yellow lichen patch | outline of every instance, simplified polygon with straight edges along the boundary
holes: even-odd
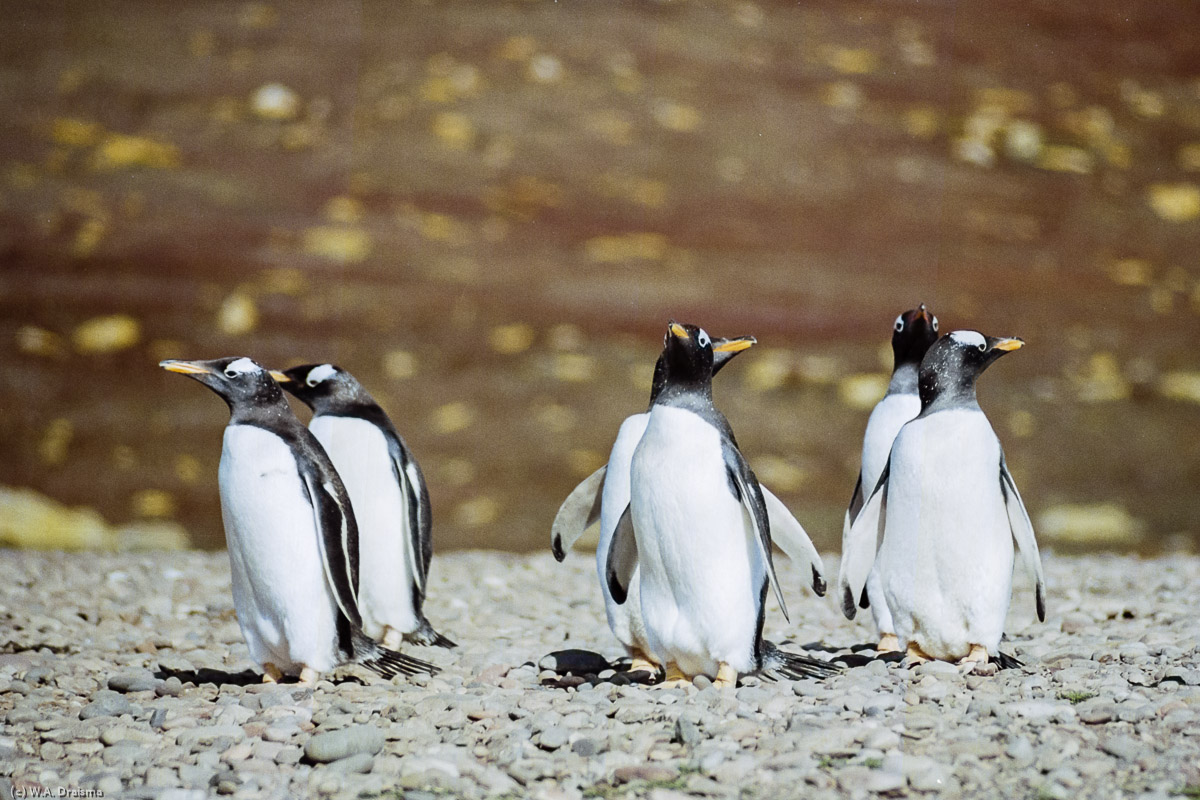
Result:
[[[48,466],[58,466],[66,461],[70,444],[74,436],[74,427],[72,422],[65,418],[57,418],[52,420],[43,433],[38,445],[38,451],[41,461]]]
[[[565,433],[569,431],[577,424],[578,414],[570,407],[556,403],[548,403],[538,408],[535,415],[538,422],[548,433]]]
[[[527,221],[532,219],[543,210],[560,206],[563,200],[562,189],[555,183],[533,176],[521,176],[501,187],[490,187],[485,193],[485,202],[489,209],[495,213]]]
[[[415,376],[417,372],[417,359],[411,352],[400,350],[395,350],[387,353],[383,356],[382,367],[384,374],[389,378],[395,380],[404,380]]]
[[[590,260],[600,263],[615,263],[634,260],[661,261],[667,256],[669,249],[669,241],[664,234],[642,232],[619,235],[609,235],[594,237],[585,243],[585,252]]]
[[[1136,543],[1140,540],[1145,529],[1144,523],[1132,517],[1126,509],[1113,502],[1093,504],[1065,504],[1049,508],[1038,516],[1036,529],[1039,536],[1051,541],[1069,544],[1092,546],[1128,546]]]
[[[72,245],[72,252],[76,257],[83,258],[92,254],[99,245],[107,231],[108,226],[102,219],[91,218],[84,221],[77,230]]]
[[[1090,174],[1094,169],[1094,157],[1088,151],[1078,147],[1063,145],[1048,145],[1043,147],[1036,163],[1037,167],[1045,170],[1081,174]]]
[[[753,470],[760,481],[774,490],[784,492],[794,492],[800,489],[808,477],[807,471],[778,455],[769,454],[753,459]]]
[[[1200,403],[1200,372],[1194,371],[1172,371],[1162,375],[1157,386],[1159,394],[1169,399],[1196,403]]]
[[[324,208],[324,216],[328,222],[352,225],[359,222],[363,213],[361,204],[354,198],[345,195],[332,198],[327,202]]]
[[[792,370],[791,357],[787,350],[775,349],[761,349],[755,348],[751,362],[744,368],[743,384],[752,391],[761,393],[782,387],[791,375]]]
[[[469,226],[446,214],[434,212],[421,215],[419,229],[420,235],[427,240],[446,243],[455,246],[461,246],[470,242],[471,231]]]
[[[75,118],[58,118],[53,121],[51,128],[51,137],[53,141],[61,145],[78,148],[89,147],[95,144],[103,129],[96,123]]]
[[[533,343],[535,336],[534,330],[529,324],[517,322],[493,327],[489,334],[489,345],[495,352],[505,355],[515,355],[528,349]]]
[[[1164,184],[1151,184],[1148,190],[1147,199],[1153,211],[1162,219],[1173,222],[1184,222],[1193,220],[1200,216],[1200,187],[1190,183]]]
[[[479,527],[493,523],[498,519],[500,510],[500,503],[494,498],[488,495],[480,495],[460,503],[454,510],[454,521],[457,525],[468,528]]]
[[[446,460],[436,467],[439,482],[452,487],[460,488],[473,482],[476,476],[476,470],[474,465],[468,458],[454,457]]]
[[[371,238],[367,232],[358,228],[331,226],[315,226],[304,230],[302,238],[302,250],[307,254],[338,263],[357,263],[366,259],[370,254],[372,245]]]
[[[536,51],[537,47],[536,39],[529,36],[512,36],[505,40],[496,53],[498,58],[510,61],[524,61],[530,59]]]
[[[164,169],[177,167],[180,162],[178,148],[171,144],[148,138],[114,133],[109,133],[100,141],[92,155],[91,164],[93,169],[100,171],[110,171],[135,167]]]
[[[878,67],[878,57],[873,51],[863,48],[829,47],[824,54],[824,59],[827,65],[836,71],[844,74],[863,75],[874,72]]]
[[[568,451],[566,458],[568,467],[574,475],[581,476],[589,475],[606,464],[607,456],[593,449],[577,448]]]
[[[432,131],[434,135],[448,150],[467,150],[473,145],[476,135],[475,127],[469,118],[464,114],[457,112],[443,112],[435,115],[432,124]]]
[[[587,343],[587,336],[578,325],[573,325],[569,322],[561,322],[552,328],[546,338],[552,348],[561,351],[569,351],[582,350]]]
[[[202,469],[200,461],[195,457],[189,454],[181,454],[176,457],[174,463],[174,472],[179,481],[188,485],[194,485],[199,482],[202,476]]]
[[[654,112],[655,121],[662,127],[668,130],[684,133],[695,131],[700,125],[702,120],[701,114],[695,107],[681,103],[669,101],[665,101],[656,105]]]
[[[929,139],[933,137],[938,133],[940,126],[940,118],[936,109],[926,106],[917,106],[906,110],[903,117],[903,126],[906,133],[914,138]]]
[[[560,353],[554,356],[552,364],[552,370],[555,378],[564,382],[583,382],[590,381],[594,376],[595,364],[593,359],[589,356],[576,353]]]
[[[1170,313],[1174,308],[1175,299],[1173,293],[1167,288],[1160,286],[1156,286],[1151,288],[1148,299],[1151,309],[1156,313],[1161,315]]]
[[[1035,422],[1032,413],[1027,410],[1021,409],[1013,412],[1009,415],[1008,422],[1009,429],[1014,436],[1020,438],[1025,438],[1032,435],[1035,429]]]
[[[297,296],[305,292],[308,288],[307,278],[301,270],[290,267],[280,267],[263,270],[258,276],[257,285],[260,291],[269,294],[276,294],[290,296]]]
[[[528,61],[527,74],[528,79],[536,83],[545,84],[551,84],[561,82],[565,77],[565,69],[560,59],[554,55],[542,53],[534,56]]]
[[[471,426],[477,417],[473,407],[462,401],[445,404],[437,408],[433,413],[431,421],[431,426],[437,433],[445,435],[461,432]]]
[[[1187,171],[1200,171],[1200,142],[1192,142],[1180,146],[1177,156],[1177,161],[1180,168]]]
[[[888,375],[878,374],[854,374],[841,379],[838,383],[838,391],[839,399],[846,405],[857,410],[870,410],[886,393],[889,380]]]
[[[18,350],[24,354],[50,358],[60,358],[65,356],[67,351],[63,338],[56,333],[33,325],[24,325],[17,330],[15,338]]]
[[[143,550],[183,550],[189,547],[188,537],[184,528],[177,523],[163,520],[142,520],[117,526],[113,532],[115,540],[114,548],[120,551]]]
[[[113,534],[99,514],[90,508],[68,508],[31,489],[0,487],[0,544],[27,548],[68,549],[111,548],[115,542]]]
[[[170,517],[175,514],[176,508],[174,497],[168,492],[158,489],[144,489],[134,493],[131,502],[132,511],[135,516],[145,518],[161,518]]]
[[[1036,108],[1036,101],[1033,96],[1024,91],[1005,87],[988,87],[980,89],[975,92],[975,102],[976,106],[997,108],[1007,115],[1031,114]]]
[[[300,111],[300,98],[293,90],[283,84],[271,83],[259,87],[252,96],[250,104],[253,112],[261,119],[275,121],[286,121],[295,118]]]
[[[608,197],[618,197],[648,208],[660,208],[665,204],[667,196],[667,184],[658,180],[609,172],[601,176],[596,183],[597,192]]]
[[[223,333],[230,336],[239,336],[249,333],[254,330],[258,322],[258,311],[255,301],[250,295],[239,289],[227,296],[222,302],[217,315],[217,327]]]
[[[865,99],[862,89],[855,83],[848,81],[839,81],[826,85],[823,89],[821,95],[821,102],[830,107],[842,111],[853,111],[860,107]]]
[[[1092,354],[1083,368],[1070,375],[1077,397],[1080,401],[1089,403],[1118,401],[1127,398],[1130,393],[1130,385],[1122,373],[1115,357],[1111,353],[1101,352]]]
[[[135,346],[139,341],[141,336],[140,323],[130,315],[116,314],[92,318],[79,325],[72,334],[72,339],[75,350],[82,354],[97,354],[117,352]]]
[[[1017,119],[1009,122],[1004,129],[1004,144],[1006,155],[1015,160],[1025,162],[1035,162],[1042,153],[1043,145],[1043,136],[1041,128],[1038,124],[1028,120]]]
[[[1111,279],[1118,284],[1126,286],[1145,286],[1150,284],[1153,274],[1153,266],[1148,260],[1137,258],[1124,258],[1111,263],[1107,271]]]

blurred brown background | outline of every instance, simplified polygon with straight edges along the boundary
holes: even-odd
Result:
[[[651,367],[668,317],[699,323],[716,335],[755,334],[761,341],[718,378],[716,395],[760,477],[787,501],[821,548],[836,549],[867,413],[886,380],[890,326],[899,312],[924,300],[948,329],[968,327],[1026,338],[1029,346],[988,373],[980,391],[1045,545],[1149,550],[1194,547],[1200,527],[1200,354],[1200,4],[1080,0],[972,2],[641,2],[273,3],[68,2],[7,7],[0,59],[0,309],[0,542],[68,545],[223,544],[215,476],[226,409],[207,389],[157,370],[157,360],[247,354],[273,367],[330,359],[358,375],[386,408],[420,459],[431,485],[438,547],[544,548],[558,502],[605,458],[620,419],[645,407]]]

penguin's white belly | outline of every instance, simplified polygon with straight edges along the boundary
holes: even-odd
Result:
[[[930,656],[950,660],[961,658],[977,643],[996,653],[1012,593],[1013,545],[999,479],[1000,447],[992,428],[980,410],[942,411],[906,425],[895,441],[889,478],[884,539],[877,562],[889,608],[902,644],[913,640]]]
[[[629,587],[625,604],[617,604],[609,591],[606,575],[607,560],[616,526],[630,500],[630,474],[633,455],[649,421],[649,413],[642,413],[628,418],[622,423],[608,461],[601,500],[600,534],[598,543],[596,564],[608,622],[613,634],[631,654],[636,648],[642,655],[653,656],[641,615],[639,569],[635,568]]]
[[[412,580],[409,563],[409,516],[405,498],[394,472],[386,438],[375,425],[358,418],[318,415],[310,422],[310,430],[326,450],[349,494],[359,532],[359,607],[365,635],[380,639],[385,625],[403,633],[415,631],[419,624],[413,601]]]
[[[715,675],[721,661],[744,673],[756,669],[756,631],[765,574],[747,513],[732,493],[723,458],[719,432],[696,414],[672,407],[656,406],[632,461],[632,512],[640,563],[642,614],[652,648],[660,658],[677,664],[687,674]]]
[[[919,395],[912,393],[898,393],[886,396],[877,404],[870,415],[864,436],[862,455],[862,489],[865,501],[874,489],[887,462],[895,437],[904,424],[918,415],[921,408]],[[894,633],[894,624],[888,607],[877,568],[873,567],[869,575],[866,590],[873,619],[880,634]]]
[[[324,672],[339,665],[336,624],[339,613],[325,574],[318,544],[316,524],[292,450],[281,438],[262,428],[250,425],[231,425],[226,428],[219,470],[221,505],[231,565],[233,594],[238,620],[252,658],[260,665],[270,662],[286,674],[297,674],[306,666]]]

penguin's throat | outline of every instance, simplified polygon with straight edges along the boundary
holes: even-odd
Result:
[[[931,413],[945,408],[977,405],[975,381],[971,378],[951,378],[932,370],[923,370],[920,375],[918,388],[921,402],[922,413]]]

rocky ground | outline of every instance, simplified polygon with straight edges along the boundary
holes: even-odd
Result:
[[[224,553],[85,555],[5,551],[0,556],[0,793],[12,786],[100,790],[105,797],[201,798],[217,794],[241,797],[630,797],[826,797],[899,796],[1093,798],[1200,794],[1200,558],[1044,557],[1051,590],[1047,623],[1034,623],[1028,585],[1019,577],[1005,648],[1027,664],[986,677],[936,663],[911,670],[869,658],[829,680],[773,683],[748,677],[737,689],[655,690],[603,672],[594,681],[564,688],[547,655],[570,647],[618,655],[606,628],[590,559],[576,552],[561,566],[545,555],[456,552],[435,563],[428,613],[435,625],[461,643],[456,651],[411,649],[442,667],[441,674],[383,684],[347,670],[312,688],[260,685],[236,626]],[[801,591],[800,572],[780,559],[794,623],[786,627],[774,606],[768,616],[767,636],[843,659],[870,636],[865,626],[843,620],[832,602]]]

